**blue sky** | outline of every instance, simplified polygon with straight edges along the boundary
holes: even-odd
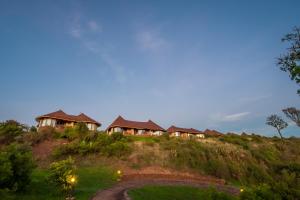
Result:
[[[285,52],[287,45],[279,40],[295,26],[300,24],[300,1],[109,1],[0,1],[0,89],[2,94],[0,100],[0,120],[13,119],[29,124],[35,124],[34,118],[39,115],[62,109],[69,114],[76,114],[83,112],[101,122],[104,129],[119,115],[131,120],[146,120],[151,119],[167,129],[172,124],[183,127],[192,127],[202,130],[208,128],[222,131],[253,132],[270,136],[276,134],[275,130],[265,125],[266,116],[274,113],[284,116],[281,110],[288,106],[300,107],[300,98],[296,93],[297,85],[288,78],[288,74],[281,72],[276,64],[276,57]],[[289,127],[282,134],[300,136],[300,130],[291,122]]]

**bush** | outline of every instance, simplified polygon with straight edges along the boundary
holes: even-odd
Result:
[[[127,143],[120,141],[116,141],[118,142],[115,142],[109,145],[104,149],[105,153],[109,156],[113,156],[120,157],[127,155],[131,153],[131,149],[128,144],[125,144]]]
[[[241,146],[245,149],[249,149],[248,142],[249,144],[248,136],[246,135],[241,136],[233,134],[226,134],[228,135],[224,135],[220,138],[218,139],[221,141],[229,143],[236,144]]]
[[[257,186],[253,188],[244,190],[240,195],[240,199],[243,200],[281,200],[281,197],[277,194],[272,191],[270,186],[265,184],[263,184],[258,186]]]
[[[22,145],[12,144],[5,148],[0,154],[0,189],[8,189],[14,191],[19,191],[24,190],[31,180],[31,174],[35,166],[33,160],[31,151],[28,146]]]
[[[83,140],[89,133],[89,131],[85,123],[78,123],[73,127],[68,127],[64,128],[64,131],[57,136],[60,138],[66,138],[71,141],[77,139]]]
[[[112,140],[113,141],[115,141],[113,142],[119,141],[125,138],[125,137],[122,133],[118,132],[115,132],[110,135]]]
[[[80,122],[81,123],[77,123],[74,128],[75,128],[75,132],[76,130],[80,135],[81,136],[85,136],[89,131],[88,126],[87,128],[86,123]]]
[[[30,128],[30,132],[37,132],[37,128],[35,126],[31,126]]]
[[[11,191],[7,189],[1,189],[0,187],[0,195],[1,199],[8,200],[14,200],[15,199]]]
[[[67,197],[71,197],[76,183],[77,183],[77,177],[75,173],[76,168],[74,164],[74,160],[70,157],[68,159],[59,161],[57,162],[53,162],[50,166],[49,172],[49,176],[47,178],[50,182],[54,184],[61,192],[65,193]]]
[[[42,131],[38,132],[33,132],[25,133],[22,137],[22,142],[24,142],[30,145],[34,145],[46,140],[53,137],[53,133],[48,131]]]
[[[71,141],[79,137],[79,133],[77,132],[75,128],[71,127],[66,127],[62,133],[60,134],[60,138],[66,138],[70,141]]]
[[[5,122],[1,122],[0,125],[0,141],[1,143],[5,143],[7,144],[13,142],[15,139],[15,137],[19,136],[24,133],[27,129],[28,128],[24,125],[23,125],[16,121],[12,120],[8,120]]]
[[[96,134],[95,136],[93,133],[89,133],[85,138],[85,140],[76,140],[69,144],[60,147],[54,150],[53,155],[57,157],[64,155],[78,154],[83,155],[91,153],[99,153],[103,155],[110,156],[122,157],[122,156],[130,154],[132,150],[130,146],[128,144],[128,140],[125,136],[121,135],[118,133],[114,133],[111,135],[94,133]]]

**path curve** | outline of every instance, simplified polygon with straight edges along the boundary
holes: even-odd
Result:
[[[239,194],[239,189],[232,186],[224,185],[224,181],[221,179],[217,179],[208,181],[206,177],[200,178],[182,177],[178,177],[166,176],[162,175],[136,174],[137,175],[124,176],[120,182],[112,187],[107,189],[98,191],[90,200],[130,200],[129,196],[127,195],[127,191],[134,188],[138,188],[142,187],[146,185],[172,185],[189,186],[201,188],[207,188],[213,185],[217,190],[229,193],[235,195]]]

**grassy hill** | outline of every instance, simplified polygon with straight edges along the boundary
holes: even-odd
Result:
[[[226,183],[245,188],[255,196],[257,192],[276,195],[288,199],[297,199],[300,195],[300,138],[289,138],[282,140],[276,137],[270,138],[257,135],[249,135],[245,134],[239,135],[229,134],[218,137],[214,137],[203,139],[189,138],[191,139],[171,138],[166,135],[155,137],[126,136],[116,133],[110,136],[101,132],[93,132],[79,133],[73,130],[67,130],[60,134],[51,129],[47,129],[38,133],[34,132],[26,132],[9,142],[28,144],[32,147],[38,168],[34,171],[32,184],[35,189],[18,195],[19,199],[30,199],[30,195],[41,197],[47,191],[53,191],[50,186],[43,183],[47,174],[47,168],[51,162],[59,160],[72,156],[77,162],[79,173],[80,182],[75,194],[78,199],[86,199],[98,189],[107,187],[116,182],[115,171],[119,169],[138,172],[150,167],[157,169],[167,169],[173,173],[182,172],[192,174],[207,175],[223,179]],[[55,199],[47,193],[44,199]],[[2,147],[9,144],[2,141]]]

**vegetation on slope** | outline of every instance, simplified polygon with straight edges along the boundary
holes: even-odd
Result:
[[[90,154],[95,158],[106,158],[106,160],[121,161],[123,165],[137,169],[147,166],[158,166],[177,170],[209,175],[224,179],[228,183],[237,184],[246,189],[247,192],[243,193],[249,196],[259,194],[276,195],[280,198],[287,199],[295,199],[299,198],[300,178],[300,139],[296,138],[285,139],[281,140],[277,137],[271,138],[254,135],[241,134],[243,135],[228,134],[217,138],[197,139],[193,138],[187,139],[175,138],[171,138],[166,135],[158,137],[142,137],[134,136],[126,137],[119,133],[115,133],[109,136],[101,132],[79,131],[78,127],[74,129],[68,129],[62,133],[57,133],[52,129],[44,130],[38,133],[25,130],[18,124],[11,123],[2,127],[1,137],[3,142],[1,146],[2,152],[6,147],[12,143],[16,143],[33,146],[45,140],[56,140],[56,138],[64,138],[68,142],[59,146],[53,151],[53,156],[48,158],[50,162],[60,160],[71,155],[76,159],[88,158]],[[81,195],[89,196],[99,188],[106,182],[111,183],[112,175],[107,175],[109,178],[102,178],[104,182],[101,179],[98,186],[93,180],[98,175],[88,173],[88,169],[79,176],[78,186],[75,190],[75,194],[80,198]],[[32,181],[31,186],[20,198],[32,195],[37,196],[42,195],[43,190],[54,191],[51,185],[44,184],[47,172],[38,168],[32,175],[28,174]],[[82,188],[92,188],[94,189],[82,193],[78,193]],[[90,167],[97,167],[95,162],[90,162]],[[7,188],[2,187],[0,192],[4,194]],[[9,170],[2,170],[2,174],[9,173]],[[4,162],[8,159],[3,158],[0,162]],[[17,133],[10,135],[15,129]],[[8,188],[12,192],[16,191],[12,188]],[[85,169],[79,166],[79,171]],[[47,193],[48,199],[50,198],[50,193]],[[2,181],[2,186],[7,185]],[[92,182],[86,182],[83,180],[89,180]],[[29,155],[28,160],[31,159]]]

